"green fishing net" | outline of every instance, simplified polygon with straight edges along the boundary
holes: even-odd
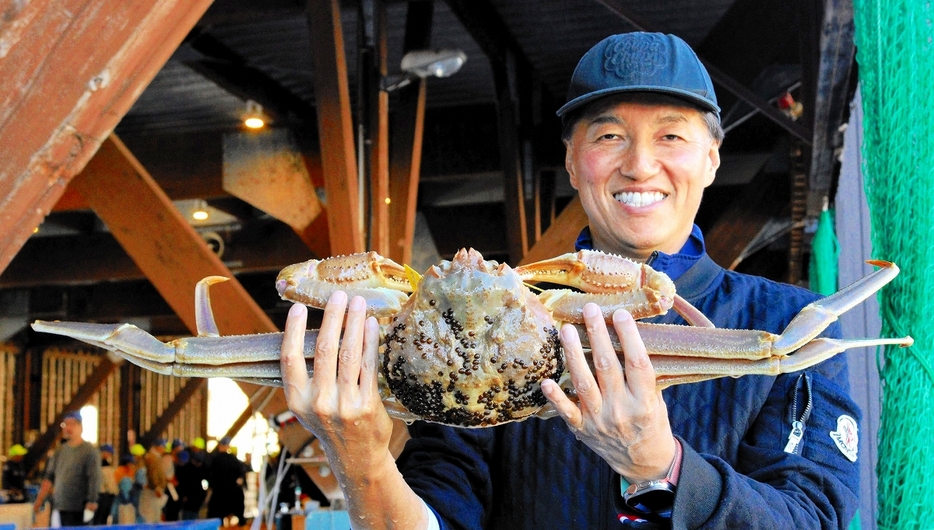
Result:
[[[882,402],[878,465],[879,529],[934,529],[934,353],[931,346],[934,333],[934,165],[934,7],[932,0],[854,0],[857,54],[864,115],[863,155],[866,193],[870,207],[874,258],[897,262],[902,273],[879,295],[883,337],[912,336],[916,339],[913,348],[886,347],[881,358]]]

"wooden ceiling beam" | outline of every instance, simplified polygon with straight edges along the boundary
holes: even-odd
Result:
[[[421,79],[399,90],[393,124],[389,157],[390,202],[389,207],[389,257],[400,263],[411,263],[415,228],[418,187],[420,181],[427,86],[426,79]],[[403,53],[419,49],[429,49],[434,10],[434,2],[409,2],[407,8]]]
[[[110,233],[102,233],[31,238],[0,277],[0,289],[81,285],[92,283],[129,281],[143,279],[145,275]],[[259,220],[246,223],[240,228],[225,235],[224,261],[234,275],[281,270],[284,266],[314,257],[289,227],[275,220]]]
[[[776,200],[776,196],[787,197],[788,178],[762,171],[747,185],[743,186],[743,190],[705,234],[705,241],[708,255],[721,266],[732,270],[749,244],[771,219],[780,215],[788,202]]]
[[[215,317],[222,334],[245,334],[277,331],[274,325],[233,277],[232,273],[218,258],[124,145],[115,136],[111,136],[84,170],[71,184],[80,192],[123,247],[183,321],[192,333],[198,333],[195,321],[194,288],[199,279],[213,275],[228,277],[232,280],[212,287],[212,299],[215,304]]]
[[[389,203],[390,199],[389,180],[389,94],[381,88],[382,81],[388,75],[387,60],[387,18],[385,4],[382,0],[366,0],[362,2],[364,15],[362,19],[364,42],[361,55],[361,70],[359,75],[361,86],[361,100],[366,100],[360,121],[366,124],[367,136],[370,143],[366,171],[370,179],[369,196],[370,229],[368,249],[376,251],[384,256],[389,256]]]
[[[193,334],[197,333],[193,292],[196,284],[202,278],[213,275],[226,277],[231,280],[212,287],[211,294],[215,319],[223,335],[275,332],[277,328],[190,224],[185,220],[166,195],[117,137],[111,135],[82,172],[70,183],[79,191],[170,306]],[[287,408],[281,391],[270,409],[277,412]],[[254,385],[243,385],[250,389]]]
[[[588,225],[589,221],[581,203],[579,196],[575,196],[565,207],[560,214],[537,242],[529,251],[520,264],[525,264],[551,258],[569,252],[573,252],[576,239],[583,228]]]
[[[307,0],[307,17],[311,41],[311,52],[315,74],[314,79],[317,108],[321,158],[327,196],[328,223],[332,254],[349,254],[364,251],[363,222],[359,191],[353,123],[351,118],[349,88],[343,34],[338,0]]]
[[[5,11],[0,36],[7,50],[0,66],[0,154],[4,167],[0,172],[0,256],[0,271],[4,270],[61,195],[68,183],[85,165],[209,6],[212,0],[149,0],[100,4],[89,0],[74,0],[65,4],[52,0],[17,3]]]

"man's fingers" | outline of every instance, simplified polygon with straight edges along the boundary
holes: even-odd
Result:
[[[330,395],[334,390],[337,373],[338,353],[342,328],[347,301],[347,295],[342,291],[336,291],[331,296],[325,307],[322,323],[316,342],[314,361],[313,383],[319,394]]]
[[[542,381],[541,388],[545,396],[553,406],[558,413],[565,421],[572,430],[577,431],[582,428],[583,420],[582,413],[578,406],[569,399],[554,380],[548,379]]]
[[[379,325],[375,317],[370,317],[365,320],[363,344],[363,354],[361,371],[360,376],[360,387],[363,392],[368,390],[378,393],[378,365],[379,361],[378,352],[380,341]]]
[[[366,306],[365,300],[359,296],[355,296],[349,303],[344,335],[339,348],[339,357],[338,380],[340,386],[349,385],[356,386],[359,381],[363,338],[363,325],[366,318],[365,310]]]
[[[617,310],[613,316],[613,323],[621,344],[625,360],[624,372],[626,384],[633,395],[638,399],[645,398],[656,393],[656,376],[645,347],[632,316],[624,310]]]
[[[295,303],[290,309],[287,317],[280,358],[280,365],[287,402],[292,403],[299,396],[295,394],[307,386],[308,380],[307,370],[303,352],[305,330],[307,321],[307,309],[302,303]]]
[[[596,379],[602,392],[603,396],[615,396],[624,389],[623,369],[609,336],[603,314],[599,307],[595,304],[587,303],[583,309],[583,314],[591,348],[591,356]]]
[[[566,324],[561,328],[559,336],[565,353],[566,361],[573,385],[576,390],[580,404],[582,410],[598,414],[602,404],[600,390],[584,356],[577,330],[572,325]]]

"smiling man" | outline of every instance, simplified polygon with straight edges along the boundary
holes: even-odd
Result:
[[[592,303],[584,307],[594,369],[587,365],[576,328],[564,325],[559,335],[578,402],[572,402],[551,379],[542,382],[541,389],[564,421],[534,419],[483,429],[463,429],[418,422],[409,427],[412,437],[397,461],[388,452],[391,424],[377,392],[377,325],[365,316],[364,300],[337,292],[328,304],[318,336],[313,381],[308,378],[302,354],[305,308],[297,304],[290,313],[282,350],[282,372],[290,408],[319,438],[343,488],[355,528],[557,529],[652,528],[846,528],[857,507],[856,426],[860,413],[848,394],[845,356],[837,356],[800,374],[715,379],[658,390],[652,365],[630,314],[618,310],[611,321],[622,343],[623,364],[614,351],[600,309]],[[781,332],[796,313],[818,296],[800,288],[723,270],[706,255],[703,236],[694,221],[704,191],[715,179],[723,137],[717,102],[709,75],[688,45],[673,35],[630,33],[607,37],[584,55],[572,76],[567,103],[557,112],[563,120],[567,170],[590,220],[576,246],[617,253],[649,264],[674,279],[678,292],[720,327]],[[673,312],[654,321],[686,324]],[[838,442],[839,425],[849,425],[846,445]]]

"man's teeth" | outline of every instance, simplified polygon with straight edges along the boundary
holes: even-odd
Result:
[[[623,192],[615,194],[616,200],[626,205],[634,206],[638,207],[645,206],[658,202],[664,199],[666,195],[660,192]]]

